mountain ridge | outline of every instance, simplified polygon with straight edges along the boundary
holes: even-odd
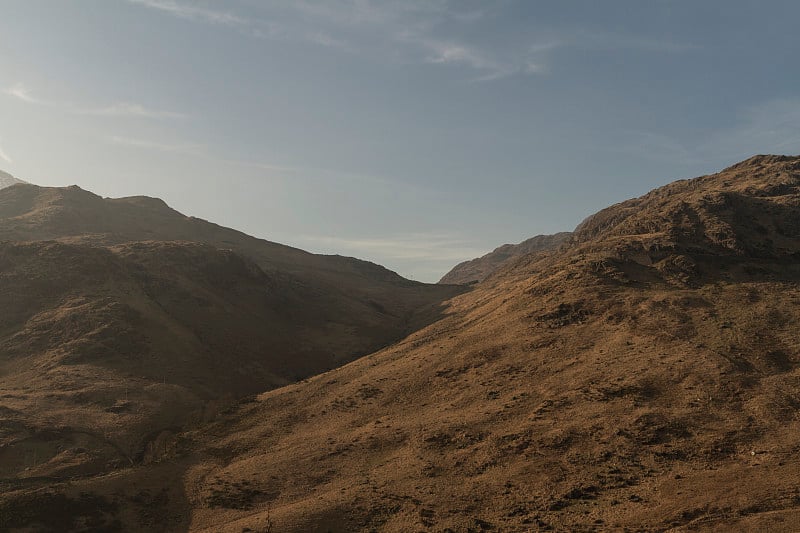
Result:
[[[633,530],[642,531],[795,531],[800,525],[797,399],[800,395],[800,261],[800,157],[761,156],[708,176],[679,181],[602,210],[585,221],[566,245],[551,253],[534,253],[513,258],[472,289],[449,300],[436,321],[385,348],[318,376],[252,397],[193,430],[166,436],[148,458],[111,475],[74,480],[69,486],[7,484],[0,496],[0,526],[23,527],[49,520],[35,509],[62,502],[61,523],[91,523],[128,530],[253,531],[519,531],[540,530],[577,531]]]
[[[240,398],[317,374],[389,344],[438,316],[438,303],[462,290],[409,281],[378,265],[351,258],[318,255],[260,239],[177,212],[162,201],[142,196],[108,200],[75,186],[56,188],[17,184],[0,191],[0,365],[0,386],[8,392],[4,422],[10,429],[0,433],[0,476],[29,477],[34,471],[54,478],[103,472],[110,466],[142,459],[159,438]],[[63,458],[62,450],[82,449],[79,454]]]

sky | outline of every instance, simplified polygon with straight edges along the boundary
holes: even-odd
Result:
[[[434,282],[458,262],[538,234],[570,230],[591,213],[669,182],[714,172],[757,153],[800,154],[800,1],[538,0],[410,0],[391,2],[364,0],[0,0],[0,169],[40,185],[78,185],[103,196],[147,195],[162,198],[181,212],[314,252],[353,256],[379,263],[411,279]]]

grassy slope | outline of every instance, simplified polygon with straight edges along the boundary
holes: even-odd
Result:
[[[20,184],[0,192],[0,233],[12,242],[0,243],[0,385],[3,401],[0,411],[0,478],[64,477],[109,471],[150,457],[161,442],[187,424],[207,419],[233,400],[333,368],[394,341],[437,317],[440,302],[461,289],[410,282],[379,266],[349,258],[316,256],[178,214],[156,199],[105,200],[76,188],[54,189]]]
[[[442,531],[615,530],[750,530],[795,531],[800,525],[797,400],[800,395],[800,333],[796,326],[800,317],[800,158],[758,157],[709,177],[676,183],[597,214],[578,229],[574,245],[556,255],[524,257],[510,263],[470,293],[452,299],[444,318],[386,349],[306,381],[271,391],[219,417],[211,424],[169,440],[154,461],[114,474],[35,491],[18,486],[0,498],[0,509],[25,515],[38,498],[81,502],[81,492],[99,500],[87,510],[64,513],[69,520],[88,519],[129,529],[219,531],[293,531]]]

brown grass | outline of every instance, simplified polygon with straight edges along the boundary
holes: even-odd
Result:
[[[0,509],[19,506],[38,486],[73,499],[84,493],[109,500],[109,515],[127,530],[260,531],[269,523],[282,532],[333,531],[797,531],[800,527],[798,440],[800,281],[800,159],[762,155],[715,175],[677,183],[605,210],[579,227],[570,246],[553,255],[530,255],[509,262],[469,293],[451,299],[444,317],[391,346],[326,373],[263,394],[219,416],[206,426],[168,438],[169,455],[151,464],[72,482],[69,486],[21,485],[0,497]],[[170,494],[168,501],[149,503],[150,512],[165,517],[154,527],[144,521],[131,501],[143,486]],[[70,520],[92,519],[98,510],[77,508]]]

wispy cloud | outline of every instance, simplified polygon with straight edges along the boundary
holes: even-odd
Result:
[[[763,102],[741,109],[738,113],[738,123],[704,134],[701,139],[677,137],[661,132],[647,131],[626,131],[618,138],[614,138],[607,150],[664,162],[680,162],[689,166],[706,168],[710,165],[722,165],[759,153],[800,154],[800,100],[777,99]]]
[[[293,174],[302,170],[297,167],[260,162],[229,158],[216,155],[213,150],[203,144],[195,143],[173,143],[121,136],[110,136],[105,140],[115,145],[193,157],[230,165],[259,169],[275,174]]]
[[[333,37],[325,32],[315,31],[304,33],[304,40],[311,43],[327,48],[334,48],[350,52],[356,51],[347,41]]]
[[[598,50],[618,50],[623,49],[662,53],[680,53],[696,50],[700,47],[693,43],[680,41],[668,38],[661,38],[640,35],[619,33],[611,33],[585,30],[569,32],[562,44]]]
[[[309,235],[292,236],[293,244],[317,253],[333,253],[353,256],[383,264],[411,278],[429,282],[435,282],[456,263],[483,255],[487,250],[472,246],[468,240],[456,234],[429,232],[393,234],[383,238],[353,236]]]
[[[242,166],[247,166],[272,172],[287,174],[294,174],[300,172],[302,168],[289,166],[247,161],[224,159],[223,161]]]
[[[353,27],[358,26],[383,26],[390,25],[419,26],[420,19],[430,21],[437,19],[447,14],[447,2],[443,0],[408,0],[401,2],[387,2],[367,0],[330,0],[323,2],[304,0],[289,0],[278,3],[289,9],[302,13],[306,17],[338,25]]]
[[[204,155],[204,146],[197,144],[174,144],[134,138],[121,136],[110,136],[107,141],[117,145],[132,147],[163,152],[196,156],[199,155]]]
[[[625,154],[629,156],[644,156],[650,159],[662,161],[678,161],[689,162],[697,157],[691,145],[687,145],[683,141],[655,131],[635,130],[626,130],[619,132],[619,138],[616,138],[608,149],[614,152]]]
[[[537,74],[545,70],[536,57],[544,51],[534,48],[514,59],[498,57],[497,51],[439,37],[434,29],[442,21],[454,21],[459,24],[474,24],[485,16],[485,10],[453,8],[444,0],[411,1],[392,3],[363,0],[332,0],[325,2],[314,2],[302,0],[277,1],[267,4],[250,4],[251,12],[249,16],[178,0],[127,0],[132,3],[183,19],[227,26],[257,37],[308,43],[349,53],[368,55],[383,54],[396,60],[403,56],[416,55],[415,62],[461,67],[474,71],[472,81],[488,81],[518,74]]]
[[[696,45],[667,37],[616,33],[605,33],[587,29],[573,28],[529,30],[526,35],[516,35],[502,43],[488,43],[481,40],[481,25],[485,20],[504,15],[503,4],[483,4],[476,8],[465,3],[445,0],[408,0],[401,2],[388,2],[377,0],[275,0],[268,2],[223,3],[193,2],[186,0],[127,0],[132,3],[176,17],[229,27],[256,37],[308,43],[348,53],[374,57],[380,61],[414,62],[470,71],[465,81],[486,82],[516,76],[540,75],[549,72],[553,49],[570,48],[574,50],[636,50],[658,53],[677,53],[696,49]],[[242,6],[248,10],[243,15]]]
[[[427,51],[423,61],[432,64],[463,66],[483,73],[471,81],[490,81],[517,75],[544,74],[547,70],[548,53],[560,49],[618,50],[622,49],[666,53],[679,53],[698,49],[694,44],[630,35],[604,34],[581,32],[564,32],[557,38],[536,42],[520,49],[495,49],[453,42],[442,41],[416,36],[403,36],[404,40],[419,45]]]
[[[32,104],[37,104],[42,105],[47,103],[34,97],[24,84],[20,83],[17,83],[12,86],[4,90],[5,94],[12,96],[24,102]]]
[[[463,3],[444,0],[409,0],[401,2],[387,2],[372,0],[328,0],[324,2],[305,0],[274,0],[268,3],[246,2],[247,15],[236,9],[243,5],[233,2],[212,4],[191,2],[184,0],[127,0],[132,3],[173,16],[204,23],[225,26],[257,37],[308,43],[348,53],[373,56],[376,60],[419,63],[466,71],[465,82],[487,82],[515,76],[541,75],[548,72],[553,50],[561,48],[614,51],[622,49],[652,52],[682,52],[695,49],[695,45],[665,38],[600,32],[582,29],[542,30],[514,36],[502,43],[482,40],[481,24],[484,20],[503,15],[503,5],[482,5],[478,10]]]
[[[228,11],[221,10],[183,1],[171,0],[128,0],[129,3],[135,4],[179,18],[196,21],[202,23],[226,26],[247,35],[257,38],[305,42],[328,48],[333,48],[351,52],[355,51],[345,39],[335,37],[324,29],[313,25],[293,23],[289,20],[282,20],[282,24],[277,24],[272,21],[270,16],[244,16]],[[289,4],[292,10],[302,12],[306,10],[313,12],[312,6],[304,6],[300,3],[297,5]],[[259,6],[262,12],[266,9],[269,15],[269,9],[276,5],[263,5]],[[322,5],[315,7],[324,10]],[[277,8],[282,7],[278,1]]]
[[[423,61],[428,64],[448,66],[464,67],[476,72],[477,76],[470,78],[474,82],[487,82],[515,75],[526,75],[539,74],[545,72],[545,67],[541,60],[542,54],[552,48],[548,46],[531,46],[521,53],[516,52],[512,58],[509,53],[502,57],[498,57],[497,53],[485,48],[449,41],[442,41],[409,35],[402,35],[402,39],[422,48],[424,56]]]
[[[441,43],[429,41],[426,45],[433,53],[426,58],[426,62],[444,64],[463,64],[476,69],[494,69],[498,68],[498,64],[486,58],[478,51],[463,45],[448,43]]]
[[[502,15],[503,5],[483,5],[479,10],[459,2],[425,0],[392,3],[368,0],[331,0],[323,3],[304,0],[277,2],[287,9],[302,13],[302,24],[325,28],[334,39],[343,34],[361,44],[350,49],[366,49],[432,65],[472,70],[476,76],[468,77],[468,81],[490,81],[515,76],[522,76],[547,73],[553,51],[564,48],[615,51],[623,49],[659,53],[676,53],[690,51],[698,48],[694,44],[664,37],[619,33],[605,33],[577,28],[531,30],[530,35],[518,35],[503,43],[481,41],[480,26],[485,19]]]
[[[759,103],[744,109],[739,114],[739,123],[734,127],[720,131],[710,137],[702,146],[705,151],[715,153],[731,158],[758,153],[774,153],[795,154],[800,153],[800,99],[776,99]]]
[[[126,102],[120,102],[105,106],[90,107],[82,106],[71,103],[45,100],[34,96],[23,83],[17,83],[3,91],[4,93],[17,99],[27,104],[58,108],[68,113],[80,115],[107,117],[139,118],[150,119],[167,119],[186,118],[187,115],[177,112],[151,109],[138,103]]]
[[[11,165],[13,162],[12,158],[6,153],[2,146],[0,146],[0,159]]]
[[[156,110],[147,108],[139,104],[126,102],[121,102],[105,107],[82,109],[77,109],[73,112],[80,114],[100,116],[116,117],[148,118],[153,119],[176,118],[186,118],[185,114],[170,111]]]
[[[304,235],[298,238],[302,242],[330,250],[339,250],[358,255],[402,260],[447,261],[447,262],[458,261],[482,255],[486,251],[469,245],[468,241],[457,236],[439,233],[409,233],[380,238],[343,237],[319,235]]]
[[[137,4],[149,8],[161,11],[177,17],[192,20],[197,20],[209,23],[230,26],[248,26],[251,22],[247,19],[227,11],[216,10],[194,3],[187,3],[170,0],[129,0],[130,3]]]

